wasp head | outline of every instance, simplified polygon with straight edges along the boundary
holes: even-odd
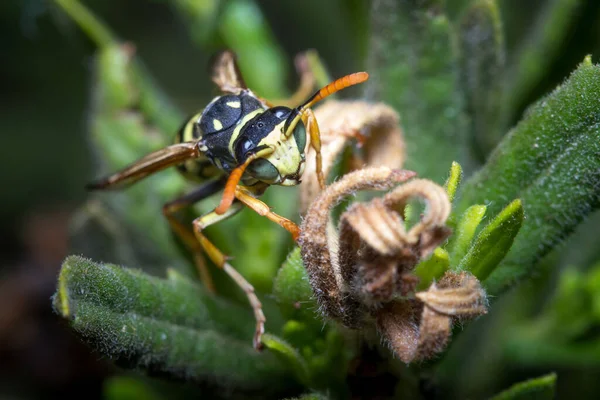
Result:
[[[246,161],[251,155],[269,148],[271,152],[265,152],[266,155],[251,162],[246,169],[246,173],[258,180],[272,185],[293,186],[299,184],[305,165],[306,130],[302,123],[297,123],[293,130],[293,134],[286,135],[287,122],[294,117],[297,111],[284,107],[275,107],[265,111],[249,121],[234,144],[235,157],[240,164]]]

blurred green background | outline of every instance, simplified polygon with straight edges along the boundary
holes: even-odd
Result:
[[[0,397],[21,398],[46,398],[71,393],[100,398],[102,381],[113,371],[111,366],[80,344],[51,311],[50,300],[60,262],[69,253],[67,227],[70,215],[86,197],[83,187],[96,173],[87,134],[87,120],[90,103],[93,44],[52,2],[40,0],[6,1],[0,2],[0,33],[2,53],[0,65],[0,126],[3,142],[0,148],[0,262]],[[199,46],[187,26],[187,22],[169,1],[114,0],[84,2],[123,39],[134,43],[138,54],[161,87],[183,112],[194,112],[215,95],[208,73],[208,62],[214,51],[237,38],[226,38],[230,31],[226,25],[215,27],[216,34]],[[307,0],[301,1],[256,0],[245,2],[251,5],[241,19],[260,18],[276,47],[282,65],[278,65],[290,91],[297,85],[292,59],[298,52],[311,48],[317,50],[333,77],[365,68],[368,42],[370,1],[364,0]],[[450,354],[461,367],[446,373],[446,382],[457,381],[457,393],[482,390],[486,393],[520,380],[553,370],[557,372],[559,393],[599,393],[600,361],[585,363],[570,362],[529,365],[517,361],[485,366],[465,356],[469,341],[487,334],[489,346],[476,347],[488,351],[491,364],[498,360],[494,333],[511,320],[502,309],[510,309],[511,302],[526,302],[530,310],[541,308],[557,284],[560,268],[548,268],[545,273],[511,293],[495,305],[494,314],[460,337]],[[541,73],[524,87],[512,106],[511,123],[517,122],[526,106],[561,83],[587,54],[592,54],[594,63],[600,59],[600,2],[596,0],[577,1],[572,14],[553,38],[553,51],[545,55]],[[508,68],[515,68],[518,51],[555,0],[500,0],[499,4],[505,36]],[[549,265],[586,267],[599,260],[595,243],[589,243],[587,254],[556,253]],[[458,10],[467,1],[447,0],[449,11]],[[580,232],[588,232],[600,218],[595,214]],[[568,244],[586,239],[586,234],[576,234]],[[477,385],[469,387],[467,376],[477,377]],[[264,92],[282,90],[265,83]],[[197,37],[203,38],[202,27],[194,27]]]

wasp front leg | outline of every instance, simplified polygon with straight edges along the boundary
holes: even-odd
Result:
[[[318,182],[321,189],[325,189],[325,181],[323,171],[322,163],[321,144],[320,131],[317,120],[313,111],[308,108],[303,111],[302,116],[302,120],[305,125],[309,135],[310,139],[310,146],[314,149],[316,156],[316,170]]]
[[[237,186],[235,192],[235,197],[247,206],[259,214],[278,224],[290,232],[295,242],[297,240],[300,234],[300,229],[294,222],[271,211],[269,206],[265,203],[253,196],[249,190],[242,186]]]
[[[222,268],[236,283],[245,293],[254,312],[256,322],[256,326],[253,344],[256,349],[262,349],[261,338],[264,331],[264,326],[266,319],[262,310],[262,305],[255,293],[253,286],[227,262],[227,258],[203,233],[204,229],[233,215],[242,209],[243,205],[236,201],[222,214],[218,214],[214,211],[198,218],[193,221],[194,233],[198,241],[206,253],[217,267]]]

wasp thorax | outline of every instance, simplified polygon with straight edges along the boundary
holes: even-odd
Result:
[[[293,110],[286,107],[274,107],[258,115],[248,122],[236,140],[234,146],[235,155],[238,163],[243,163],[251,155],[265,149],[272,149],[271,153],[252,162],[246,170],[248,174],[260,181],[270,184],[276,184],[286,186],[292,186],[300,183],[300,178],[304,170],[304,148],[306,144],[306,133],[303,123],[297,123],[292,135],[286,135],[284,131],[287,120],[293,116]]]

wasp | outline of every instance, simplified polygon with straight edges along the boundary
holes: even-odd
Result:
[[[253,345],[257,349],[261,349],[261,338],[266,320],[261,305],[251,284],[228,263],[227,258],[203,233],[206,227],[231,217],[246,206],[289,231],[295,241],[299,235],[299,228],[294,222],[271,211],[270,207],[258,198],[272,185],[292,186],[300,184],[305,164],[305,148],[310,145],[315,152],[317,175],[321,189],[325,184],[322,170],[320,134],[318,123],[311,108],[318,102],[343,89],[367,81],[367,72],[357,72],[340,78],[320,89],[297,107],[278,106],[258,96],[245,84],[234,53],[226,49],[214,58],[212,80],[222,92],[203,109],[185,121],[176,136],[174,144],[148,154],[113,174],[87,185],[87,190],[123,189],[154,173],[169,167],[176,167],[184,177],[199,183],[198,188],[164,205],[162,210],[174,233],[178,235],[192,253],[202,281],[209,290],[215,291],[202,254],[207,255],[217,267],[222,268],[245,293],[254,312],[256,323]],[[212,211],[193,220],[191,228],[174,217],[176,212],[219,192],[223,192],[219,205]]]

